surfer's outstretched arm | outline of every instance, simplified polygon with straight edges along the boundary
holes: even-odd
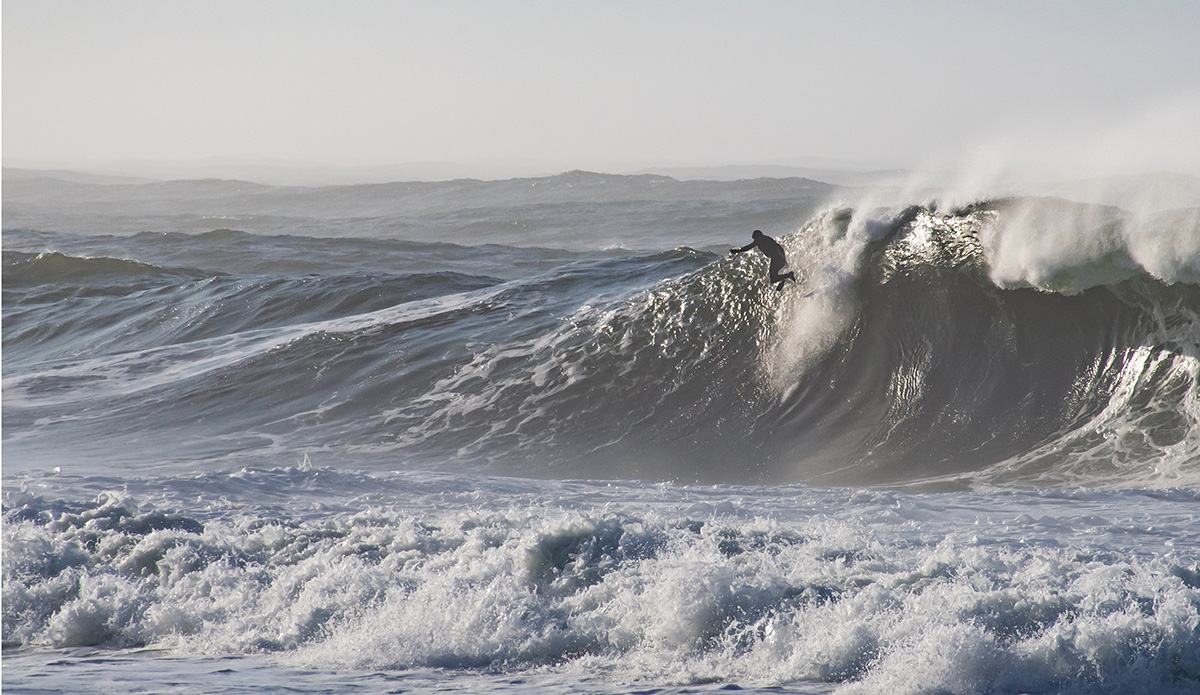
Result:
[[[745,246],[740,248],[734,248],[729,251],[731,255],[740,253],[748,251],[757,246],[757,240]]]

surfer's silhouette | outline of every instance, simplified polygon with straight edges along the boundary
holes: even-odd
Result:
[[[771,283],[778,283],[776,287],[777,291],[781,291],[785,283],[789,279],[796,283],[794,272],[782,273],[778,272],[788,265],[783,247],[774,239],[766,235],[760,230],[754,230],[752,234],[754,241],[744,247],[731,249],[731,255],[748,251],[756,247],[766,255],[770,261],[769,271]]]

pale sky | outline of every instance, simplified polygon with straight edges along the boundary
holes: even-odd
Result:
[[[81,167],[128,161],[277,160],[344,166],[523,160],[610,171],[659,166],[783,163],[830,163],[861,167],[918,167],[931,160],[979,152],[994,156],[1200,173],[1200,3],[1193,0],[1039,0],[998,2],[605,0],[384,2],[376,0],[5,0],[3,12],[3,157],[5,164]]]

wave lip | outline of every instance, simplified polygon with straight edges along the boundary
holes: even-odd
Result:
[[[1052,199],[1033,198],[1004,201],[997,206],[993,224],[985,228],[981,234],[992,280],[1002,286],[1025,284],[1056,291],[1076,292],[1089,287],[1110,284],[1142,272],[1168,284],[1179,282],[1200,284],[1200,209],[1168,211],[1148,216],[1138,216],[1113,207],[1081,204]]]

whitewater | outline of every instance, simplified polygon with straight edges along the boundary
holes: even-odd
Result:
[[[1064,192],[957,198],[929,191],[857,189],[797,178],[709,182],[577,172],[530,179],[294,187],[221,180],[155,181],[5,169],[3,188],[3,689],[13,692],[351,692],[1192,693],[1200,691],[1200,191],[1154,206]],[[758,252],[729,256],[757,228],[782,242],[798,281],[778,293],[766,281],[766,259]]]

